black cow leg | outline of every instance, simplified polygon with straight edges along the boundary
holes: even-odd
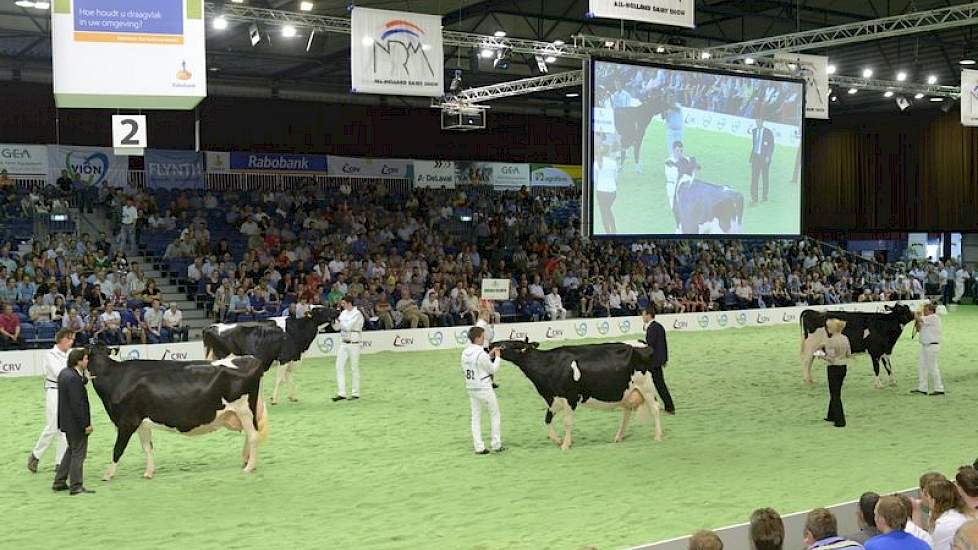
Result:
[[[138,424],[134,426],[130,425],[120,425],[117,429],[117,437],[113,452],[113,457],[112,462],[108,467],[103,477],[103,481],[110,481],[115,475],[118,463],[126,448],[130,439],[138,427]]]
[[[874,373],[874,384],[877,389],[881,389],[884,387],[880,380],[879,376],[880,372],[880,356],[874,354],[871,356],[873,365]]]

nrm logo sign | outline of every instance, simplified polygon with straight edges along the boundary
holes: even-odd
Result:
[[[426,31],[419,26],[409,21],[401,19],[394,19],[386,22],[380,31],[378,39],[365,38],[364,42],[372,47],[372,69],[375,74],[382,73],[391,76],[403,75],[409,77],[434,77],[435,73],[427,53],[431,47],[423,43]]]

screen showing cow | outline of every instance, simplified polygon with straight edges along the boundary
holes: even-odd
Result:
[[[798,235],[801,230],[801,202],[804,83],[800,81],[667,67],[593,61],[590,78],[591,115],[590,126],[588,212],[593,236],[703,235]]]

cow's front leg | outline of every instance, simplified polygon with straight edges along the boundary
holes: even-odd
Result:
[[[126,448],[131,437],[136,430],[137,426],[127,425],[120,425],[117,429],[117,437],[113,451],[113,457],[111,463],[103,476],[103,481],[111,481],[115,474],[117,469],[118,463]]]
[[[878,389],[883,389],[884,387],[880,379],[880,366],[879,364],[880,358],[876,356],[871,356],[874,372],[874,386]]]
[[[555,444],[559,446],[562,442],[557,434],[553,424],[553,419],[555,414],[552,410],[548,409],[545,416],[545,423],[548,429],[548,438]]]
[[[294,378],[294,369],[297,363],[293,362],[290,362],[287,367],[286,372],[286,380],[288,392],[288,400],[291,402],[297,402],[296,389]]]
[[[624,434],[628,424],[632,409],[626,405],[623,410],[622,419],[618,430],[614,438],[613,442],[618,443],[624,440]]]
[[[151,436],[151,428],[149,424],[144,421],[137,430],[142,448],[146,456],[146,468],[143,475],[144,479],[152,479],[155,474],[155,464],[153,454],[153,446]]]
[[[276,405],[278,402],[280,387],[287,375],[287,364],[282,364],[280,363],[277,367],[276,379],[272,397],[271,402],[272,405]]]
[[[568,405],[564,410],[563,422],[565,431],[563,441],[560,448],[565,451],[571,450],[572,442],[572,433],[575,411],[573,406]]]
[[[887,372],[889,378],[889,382],[891,386],[896,386],[897,382],[892,369],[892,364],[890,355],[884,355],[882,358],[884,362],[884,366]]]
[[[242,429],[246,437],[245,446],[247,458],[243,471],[245,473],[253,473],[257,464],[257,451],[259,435],[255,428],[254,415],[251,409],[246,405],[236,412],[241,423]]]

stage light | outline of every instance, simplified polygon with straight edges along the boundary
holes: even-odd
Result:
[[[562,40],[555,40],[553,43],[553,45],[559,47],[564,45],[566,43]]]
[[[836,96],[831,96],[831,100],[832,102],[836,102],[838,101],[838,97]]]
[[[661,53],[665,53],[666,49],[664,47],[660,46],[659,45],[656,49],[656,53],[663,54]]]
[[[848,90],[848,94],[853,95],[857,93],[859,89],[855,88],[851,88]]]
[[[932,97],[928,100],[931,102],[940,102],[944,101],[944,98],[942,97]]]
[[[753,65],[755,62],[754,58],[748,57],[744,59],[744,63],[747,65]]]
[[[505,31],[501,30],[494,32],[494,36],[497,38],[503,38],[507,36],[507,34]]]
[[[835,64],[830,64],[828,65],[827,66],[827,74],[835,74],[837,69]]]
[[[231,3],[241,4],[245,1],[243,0],[230,0],[233,2]]]
[[[701,59],[706,60],[711,58],[711,56],[710,52],[704,51],[702,53],[701,51],[700,57]]]
[[[315,5],[311,2],[307,1],[302,1],[299,6],[300,10],[300,11],[304,11],[308,12],[313,10]]]
[[[872,77],[873,75],[873,70],[869,68],[865,68],[862,72],[862,76],[864,79],[868,79]]]
[[[33,1],[29,0],[19,0],[15,2],[15,6],[23,8],[31,8],[35,7],[35,3]]]
[[[570,98],[576,98],[580,96],[580,94],[576,92],[569,92],[565,94],[565,97]]]
[[[937,76],[935,75],[929,75],[927,79],[927,83],[931,85],[933,85],[937,83]]]
[[[967,66],[974,65],[977,63],[975,59],[971,58],[964,58],[959,61],[960,66],[961,65],[965,65]]]
[[[496,51],[496,55],[493,61],[493,67],[502,70],[508,70],[510,67],[509,53],[505,47]]]
[[[225,30],[228,26],[228,22],[223,16],[219,16],[212,21],[212,25],[214,29],[219,30]]]
[[[896,77],[896,81],[902,82],[906,80],[907,78],[907,73],[903,71],[899,71]]]
[[[788,66],[789,69],[793,71],[796,70],[797,70],[798,66],[796,63],[789,63]]]
[[[374,40],[372,37],[368,36],[364,36],[361,41],[362,45],[365,47],[369,47],[373,45],[374,44]]]
[[[558,59],[554,56],[549,56],[545,58],[545,62],[549,64],[552,64],[556,62],[557,60]]]
[[[910,107],[911,105],[910,101],[906,97],[898,96],[895,101],[900,111],[904,111]]]
[[[917,93],[916,95],[915,93],[914,99],[918,99],[917,100],[925,98],[923,93]]]
[[[282,27],[282,36],[287,38],[296,37],[297,31],[295,27],[291,25],[286,25]]]
[[[34,4],[34,8],[40,10],[46,10],[50,8],[50,2],[46,1],[36,1]]]
[[[460,91],[462,86],[462,69],[455,69],[454,76],[450,86],[449,90],[454,93]]]
[[[489,48],[483,48],[480,53],[481,57],[485,59],[487,59],[492,58],[495,54],[494,50]]]
[[[604,46],[607,48],[611,48],[615,46],[615,42],[610,40],[604,42]]]
[[[891,91],[887,91],[884,93],[884,97],[889,98],[893,96],[895,92]]]

